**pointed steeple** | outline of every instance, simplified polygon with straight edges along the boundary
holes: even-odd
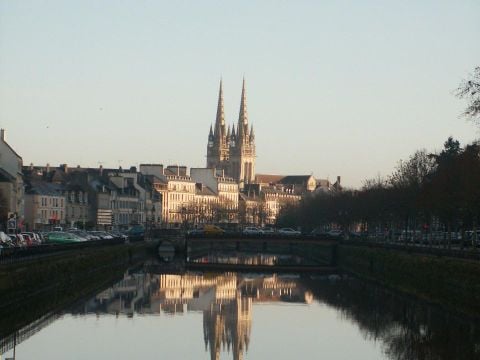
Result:
[[[213,130],[212,125],[210,126],[209,137],[208,135],[209,140],[212,139],[212,141],[214,136],[213,134]]]
[[[227,138],[227,141],[229,141],[231,134],[230,124],[229,126],[228,124],[227,131],[227,136],[226,134]]]
[[[250,128],[249,137],[250,138],[250,142],[253,142],[255,137],[254,133],[253,124],[252,124]]]
[[[225,134],[225,121],[224,108],[223,89],[222,78],[220,81],[218,100],[216,118],[214,132],[215,139],[222,139]]]
[[[245,78],[243,78],[242,89],[241,101],[240,108],[238,123],[238,135],[240,139],[243,139],[246,134],[245,134],[248,130],[248,115],[247,110],[246,97]]]

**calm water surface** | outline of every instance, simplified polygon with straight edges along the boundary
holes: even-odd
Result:
[[[13,337],[2,339],[4,353],[1,359],[13,357],[14,345],[16,359],[116,359],[360,359],[479,359],[480,344],[478,326],[472,321],[465,320],[350,277],[334,276],[304,276],[275,274],[195,273],[173,274],[155,273],[147,266],[141,269],[126,272],[123,278],[95,295],[58,313],[48,314]]]

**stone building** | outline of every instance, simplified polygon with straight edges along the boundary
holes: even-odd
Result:
[[[25,198],[25,223],[29,230],[50,230],[55,226],[66,226],[66,199],[64,194],[65,192],[63,186],[59,184],[51,183],[40,181],[30,182],[27,188]]]
[[[5,221],[9,213],[12,214],[16,214],[17,221],[20,223],[24,216],[24,189],[22,169],[23,162],[21,156],[17,154],[13,148],[5,141],[5,130],[1,128],[0,133],[0,205],[0,220],[1,222]]]
[[[214,128],[210,127],[207,149],[207,168],[213,168],[223,170],[227,176],[232,178],[238,182],[241,189],[245,184],[254,182],[255,176],[255,160],[256,156],[255,143],[255,137],[253,127],[249,127],[245,83],[243,79],[241,101],[238,122],[236,126],[234,125],[226,127],[225,118],[222,81],[220,86],[215,124]]]
[[[161,202],[161,210],[162,226],[176,228],[192,222],[193,215],[190,209],[195,200],[196,191],[196,187],[195,183],[187,173],[187,168],[184,166],[172,165],[165,168],[160,164],[142,164],[140,167],[140,172],[145,175],[157,177],[154,184],[156,191],[160,194]]]
[[[207,168],[191,168],[190,171],[191,178],[197,183],[202,184],[211,189],[218,199],[216,203],[215,215],[214,222],[219,223],[225,223],[234,224],[238,223],[239,185],[233,178],[226,176],[225,171],[221,169]]]

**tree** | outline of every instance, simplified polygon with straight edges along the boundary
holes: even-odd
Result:
[[[435,160],[436,164],[440,166],[447,164],[448,162],[455,161],[462,151],[459,141],[454,139],[450,136],[444,144],[444,149],[438,154],[430,154],[429,157]]]
[[[480,66],[475,68],[473,74],[471,74],[469,78],[462,81],[456,92],[457,97],[468,100],[468,105],[463,115],[472,120],[476,121],[480,121]]]
[[[410,234],[412,229],[416,231],[417,225],[417,218],[420,214],[420,210],[418,201],[424,184],[429,174],[431,174],[435,168],[435,161],[424,149],[416,152],[406,161],[400,161],[395,171],[391,176],[389,181],[392,187],[392,194],[397,200],[396,215],[404,221],[405,236],[403,240],[407,241],[408,234]]]
[[[458,162],[463,150],[462,149],[459,142],[450,136],[444,144],[444,149],[438,154],[431,154],[429,157],[435,161],[435,171],[429,176],[423,189],[422,198],[426,208],[438,217],[447,228],[448,238],[448,246],[450,246],[452,228],[457,221],[460,207],[459,201],[460,197],[459,193],[460,189],[459,166]]]

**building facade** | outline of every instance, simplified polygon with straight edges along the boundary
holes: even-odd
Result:
[[[0,194],[0,221],[2,222],[6,220],[9,215],[14,214],[17,224],[20,224],[24,216],[24,189],[22,169],[23,163],[22,157],[16,153],[10,145],[5,141],[5,130],[1,128],[0,133]]]
[[[215,207],[212,209],[214,222],[219,223],[237,224],[239,221],[238,215],[239,203],[239,185],[233,178],[226,176],[225,171],[220,169],[208,168],[191,168],[190,173],[193,180],[197,183],[205,186],[212,191],[217,198],[215,202],[210,202]]]
[[[44,182],[32,182],[28,188],[25,197],[25,225],[30,230],[50,230],[55,226],[65,226],[66,222],[66,200],[63,187],[57,184]]]

